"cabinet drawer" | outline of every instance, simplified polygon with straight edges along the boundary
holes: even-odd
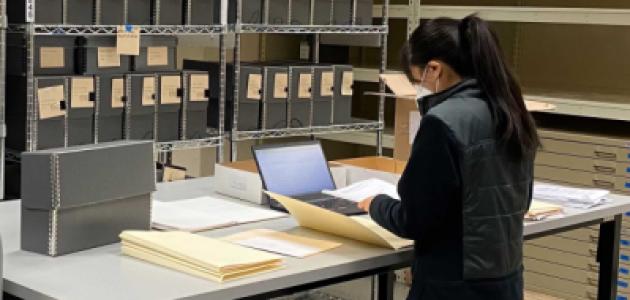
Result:
[[[585,242],[593,243],[597,243],[598,239],[599,232],[596,230],[589,228],[579,228],[581,229],[577,229],[557,234],[557,235],[562,237],[567,238],[573,239]]]
[[[593,300],[586,297],[581,297],[574,295],[566,293],[567,292],[553,290],[541,287],[536,286],[525,282],[526,289],[547,295],[554,298],[551,299],[558,299],[565,300],[569,299],[574,300]],[[527,298],[524,299],[527,300]]]
[[[570,239],[565,238],[557,236],[548,236],[540,238],[526,241],[526,245],[534,245],[558,250],[579,255],[590,257],[596,257],[597,249],[597,243],[591,243]]]
[[[524,300],[562,300],[562,298],[560,298],[542,293],[533,291],[525,290],[524,293]]]
[[[528,258],[533,258],[539,260],[547,261],[584,270],[591,270],[595,271],[598,270],[598,264],[594,256],[585,256],[554,249],[529,244],[525,244],[524,249],[524,256]]]
[[[564,154],[541,151],[537,153],[536,160],[536,165],[550,166],[590,172],[598,174],[625,177],[630,177],[630,162],[620,162],[581,157]]]
[[[580,171],[554,167],[542,166],[537,165],[534,171],[535,177],[539,179],[547,180],[585,186],[606,189],[627,194],[630,193],[630,178],[597,174],[589,172]]]
[[[547,275],[534,272],[526,271],[525,270],[524,277],[525,284],[527,289],[536,290],[531,287],[538,287],[545,290],[549,294],[562,297],[566,299],[597,299],[597,280],[586,283],[576,282]]]
[[[630,150],[626,147],[619,147],[596,144],[591,144],[577,141],[557,140],[559,139],[542,138],[541,141],[543,151],[547,152],[563,154],[567,154],[575,156],[586,157],[603,160],[625,162],[630,162]]]
[[[555,263],[529,258],[525,257],[524,260],[524,267],[526,271],[549,275],[563,279],[579,282],[586,284],[596,282],[598,277],[598,274],[595,268],[587,270],[566,266]]]

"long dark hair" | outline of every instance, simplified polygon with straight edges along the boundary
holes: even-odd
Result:
[[[401,53],[401,61],[406,74],[413,81],[410,69],[411,65],[423,67],[431,60],[439,60],[447,64],[463,78],[475,78],[487,99],[500,140],[519,156],[534,154],[540,144],[534,120],[526,108],[521,89],[512,71],[506,62],[495,33],[486,22],[475,15],[470,15],[460,21],[448,18],[439,18],[423,22],[412,34]]]

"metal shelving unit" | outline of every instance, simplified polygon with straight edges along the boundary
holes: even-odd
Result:
[[[175,150],[194,149],[206,147],[217,147],[217,160],[222,161],[224,133],[225,88],[227,47],[225,37],[228,32],[227,15],[227,0],[222,0],[221,5],[221,20],[220,25],[133,25],[135,29],[139,27],[141,35],[179,36],[190,35],[205,36],[210,35],[219,37],[220,83],[219,105],[220,113],[219,128],[208,130],[209,137],[202,139],[169,141],[171,142],[155,142],[155,150],[161,159],[169,159],[171,152]],[[34,94],[34,36],[109,36],[116,35],[120,25],[78,25],[56,24],[41,24],[27,23],[25,24],[13,24],[6,27],[10,32],[20,33],[24,35],[26,43],[26,86],[27,106],[26,143],[25,147],[26,151],[35,151],[37,147],[38,117]],[[13,161],[19,161],[21,155],[16,151],[10,151],[9,158]],[[26,15],[34,15],[34,3],[27,3]],[[4,75],[4,61],[2,61],[2,76],[0,91],[3,95]],[[4,59],[5,39],[4,30],[2,30],[2,56]],[[0,120],[4,125],[4,107],[3,104],[0,108]],[[98,105],[95,105],[95,118],[98,118]],[[1,159],[6,158],[2,147]],[[2,24],[6,24],[6,18],[2,17]],[[4,176],[4,170],[1,171],[0,176]],[[2,11],[4,16],[4,6],[2,4]],[[128,84],[126,91],[130,93]],[[0,142],[4,145],[4,137]],[[0,166],[4,168],[4,160]],[[127,105],[127,115],[130,109]]]
[[[382,155],[383,147],[383,141],[385,96],[379,96],[379,107],[378,120],[374,121],[359,120],[355,123],[324,126],[312,126],[305,128],[270,129],[254,131],[238,131],[238,109],[239,81],[241,57],[241,35],[250,33],[259,34],[313,34],[312,54],[312,63],[319,63],[319,57],[320,35],[326,34],[371,35],[376,35],[380,37],[379,47],[381,52],[380,72],[385,72],[387,65],[387,44],[389,4],[389,0],[385,0],[383,5],[380,5],[381,9],[380,17],[383,22],[379,25],[354,25],[356,21],[356,0],[352,4],[353,12],[352,25],[282,25],[260,24],[247,24],[241,23],[242,0],[236,0],[236,22],[233,26],[234,36],[234,100],[232,130],[230,135],[231,147],[231,160],[236,160],[238,153],[236,143],[240,141],[259,139],[304,136],[311,136],[323,134],[335,134],[347,132],[372,131],[376,132],[377,155]],[[385,83],[379,82],[379,92],[385,93]],[[263,9],[265,12],[269,1],[264,1]],[[315,6],[315,0],[311,0],[311,12]]]

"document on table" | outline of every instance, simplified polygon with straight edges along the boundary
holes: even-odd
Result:
[[[245,205],[207,196],[184,200],[164,202],[160,201],[153,201],[152,216],[152,226],[157,229],[168,230],[178,230],[191,232],[195,232],[236,225],[278,218],[286,216],[284,213],[263,208]]]
[[[360,241],[385,248],[398,249],[413,246],[413,241],[400,238],[391,233],[377,224],[367,216],[359,216],[349,217],[308,203],[270,192],[266,192],[268,195],[282,204],[298,222],[300,226],[338,236]]]
[[[219,282],[240,278],[258,273],[277,269],[282,266],[282,257],[273,254],[244,247],[220,240],[205,237],[185,232],[125,231],[120,236],[122,243],[122,254],[196,276]]]
[[[373,197],[380,194],[384,194],[396,199],[400,199],[400,198],[397,192],[397,187],[393,184],[379,179],[371,178],[373,179],[362,180],[340,189],[334,190],[324,190],[322,193],[332,196],[352,201],[359,202],[369,197]]]
[[[607,202],[606,197],[610,192],[607,190],[600,189],[580,188],[544,183],[534,183],[533,194],[534,199],[560,202],[565,205],[576,208],[588,209]]]
[[[550,203],[537,200],[533,200],[528,211],[525,216],[525,220],[530,221],[539,221],[555,216],[561,216],[563,212],[563,207],[560,205]]]
[[[340,243],[303,237],[291,234],[265,229],[256,229],[225,237],[222,239],[243,246],[266,251],[274,253],[293,257],[304,258],[310,256],[339,247]]]

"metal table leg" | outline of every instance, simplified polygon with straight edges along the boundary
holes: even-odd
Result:
[[[377,300],[394,300],[394,291],[395,275],[393,271],[389,271],[384,273],[380,273],[377,277],[378,288],[377,289]]]
[[[600,225],[597,255],[597,260],[599,263],[598,298],[600,300],[611,300],[616,299],[617,290],[618,268],[620,235],[622,216],[620,214],[615,216],[613,220],[607,221]]]

